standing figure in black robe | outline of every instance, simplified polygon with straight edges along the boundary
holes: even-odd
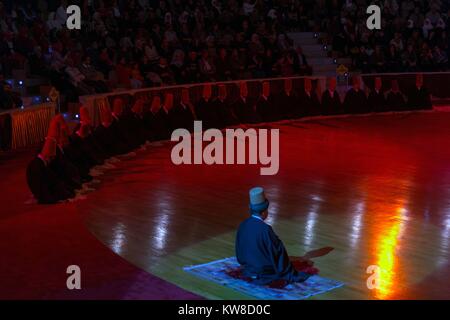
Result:
[[[240,123],[244,123],[255,124],[261,122],[262,119],[256,110],[256,104],[254,100],[248,97],[248,91],[247,84],[244,80],[239,83],[239,92],[240,94],[237,100],[233,102],[232,108],[234,113],[238,118]]]
[[[62,116],[58,115],[57,117],[59,121],[59,132],[57,144],[57,147],[67,160],[71,164],[75,167],[67,170],[71,172],[77,170],[73,174],[76,180],[77,172],[80,178],[81,183],[90,182],[94,178],[89,174],[90,166],[88,160],[84,156],[82,150],[78,149],[77,146],[73,145],[70,140],[70,133],[67,124]]]
[[[262,83],[262,89],[259,97],[256,103],[256,110],[261,117],[263,122],[270,122],[279,120],[279,116],[273,102],[273,99],[270,93],[270,84],[267,80]]]
[[[275,233],[270,225],[264,222],[268,215],[268,210],[269,202],[265,197],[263,188],[257,187],[250,190],[250,210],[251,216],[241,223],[237,233],[235,246],[237,259],[243,270],[243,275],[251,279],[253,283],[264,285],[270,284],[272,281],[284,280],[290,283],[297,282],[302,282],[308,279],[310,275],[296,270],[290,260],[287,252],[282,242]]]
[[[351,89],[347,92],[344,101],[344,109],[346,113],[354,114],[363,113],[367,112],[367,98],[364,92],[360,87],[360,81],[359,77],[355,76],[352,81],[353,85]]]
[[[87,108],[83,106],[81,106],[79,111],[80,115],[80,122],[75,127],[73,132],[78,131],[82,125],[87,127],[88,134],[85,139],[87,144],[88,142],[91,147],[92,151],[91,152],[94,157],[99,160],[100,163],[103,163],[108,157],[106,153],[102,148],[100,144],[97,142],[95,136],[91,133],[93,133],[94,129],[92,125],[92,121],[90,117],[89,112]]]
[[[198,118],[198,119],[202,121],[202,128],[207,129],[214,128],[218,128],[220,125],[220,116],[213,104],[212,93],[212,88],[211,84],[204,84],[203,89],[202,96],[196,105],[195,112]]]
[[[110,157],[117,155],[123,154],[127,152],[127,146],[123,142],[117,129],[117,126],[113,126],[113,118],[109,106],[103,106],[100,111],[100,118],[101,122],[95,129],[93,133],[97,141],[101,146],[105,153]]]
[[[125,114],[124,109],[124,101],[120,98],[116,98],[113,103],[113,109],[112,113],[113,121],[111,125],[113,130],[117,132],[117,136],[118,136],[125,147],[126,152],[129,152],[136,147],[136,143],[133,138],[130,132],[130,123],[128,115]]]
[[[52,162],[56,155],[56,140],[52,138],[47,138],[41,151],[28,165],[26,174],[28,186],[39,204],[51,204],[74,197],[74,193],[58,176],[52,169],[51,166]]]
[[[149,111],[144,114],[144,120],[146,128],[150,128],[153,133],[155,140],[165,140],[169,139],[171,134],[170,131],[170,126],[167,112],[164,109],[162,105],[160,96],[156,95],[153,98],[151,106]]]
[[[227,86],[221,83],[218,87],[218,96],[213,100],[214,108],[218,112],[219,116],[219,128],[221,129],[230,126],[234,126],[239,124],[239,120],[237,116],[232,108],[232,106],[227,97]]]
[[[293,118],[298,111],[296,113],[296,109],[299,105],[299,100],[297,95],[292,91],[292,79],[284,79],[284,89],[278,94],[274,97],[274,103],[279,115],[280,115],[280,119],[289,119]],[[301,110],[300,113],[302,114],[307,111],[300,106]]]
[[[312,89],[312,84],[311,79],[305,77],[304,82],[304,90],[300,93],[299,98],[299,104],[295,105],[294,111],[294,115],[296,118],[304,116],[313,116],[321,114],[321,105],[316,93]]]
[[[144,124],[143,116],[144,108],[144,98],[138,98],[133,105],[133,106],[127,120],[128,122],[129,129],[128,131],[132,139],[134,148],[136,148],[145,143],[149,134]]]
[[[103,164],[103,160],[98,154],[97,150],[97,145],[93,143],[93,140],[91,135],[90,126],[86,124],[81,124],[80,128],[76,131],[70,136],[70,143],[75,147],[81,152],[81,157],[85,159],[91,168],[95,166]]]
[[[83,182],[77,167],[72,163],[65,153],[63,147],[60,143],[64,139],[61,139],[61,135],[66,135],[62,130],[66,130],[65,123],[63,116],[59,114],[52,119],[47,136],[47,138],[53,138],[56,142],[56,153],[55,157],[49,166],[58,177],[58,178],[62,180],[71,191],[81,189]]]
[[[321,104],[322,104],[322,113],[325,115],[336,115],[342,113],[342,105],[339,94],[336,90],[336,86],[337,82],[335,77],[330,77],[328,80],[328,89],[323,92]]]
[[[368,99],[369,107],[369,111],[374,112],[382,112],[386,110],[386,99],[383,91],[382,90],[382,81],[380,77],[376,77],[375,80],[374,88],[369,94]]]
[[[387,96],[386,102],[388,110],[393,111],[402,111],[406,110],[407,106],[403,95],[401,91],[400,93],[398,82],[397,80],[392,80],[391,85],[391,89]]]
[[[81,106],[79,110],[80,122],[74,127],[73,132],[75,132],[79,130],[81,125],[84,124],[88,126],[89,130],[90,133],[94,133],[94,128],[92,125],[92,121],[87,108],[83,106]],[[90,144],[92,144],[95,154],[96,158],[101,159],[102,162],[107,159],[108,156],[96,139],[95,135],[89,134],[88,139]]]
[[[432,109],[431,97],[426,87],[423,86],[423,74],[416,74],[416,84],[408,93],[408,108],[411,110]]]
[[[180,102],[170,109],[168,116],[170,124],[172,130],[175,130],[179,128],[184,128],[191,132],[193,131],[193,124],[195,119],[193,111],[191,111],[195,109],[190,101],[189,92],[188,88],[183,88],[181,92],[181,98]]]

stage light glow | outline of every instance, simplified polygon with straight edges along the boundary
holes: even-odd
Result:
[[[116,254],[121,254],[122,252],[123,246],[126,241],[125,231],[126,227],[123,223],[118,223],[113,229],[113,237],[111,246],[113,250]]]
[[[354,216],[351,223],[352,223],[351,232],[349,235],[349,239],[351,247],[354,248],[359,242],[362,225],[362,220],[365,208],[365,204],[364,201],[360,201],[362,202],[357,202],[354,208]]]
[[[379,287],[376,291],[376,297],[380,299],[387,299],[394,293],[395,287],[395,283],[398,242],[403,231],[405,221],[407,220],[406,214],[407,210],[402,206],[396,209],[392,218],[384,223],[387,225],[380,227],[381,233],[379,240],[377,242],[377,260],[376,264],[380,269]]]

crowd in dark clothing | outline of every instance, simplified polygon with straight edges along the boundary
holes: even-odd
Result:
[[[286,34],[287,30],[306,28],[305,16],[313,12],[314,1],[301,2],[249,0],[205,0],[193,1],[169,0],[165,1],[145,0],[126,1],[122,0],[72,0],[70,5],[80,5],[82,16],[81,30],[68,30],[65,25],[67,17],[66,10],[69,3],[65,0],[41,1],[19,1],[5,1],[10,5],[0,8],[1,41],[4,46],[0,48],[1,63],[5,73],[28,63],[31,73],[50,78],[59,91],[76,101],[78,95],[101,93],[118,87],[133,88],[188,83],[310,74],[311,70],[300,48],[295,48]]]
[[[201,120],[203,129],[230,127],[243,124],[253,124],[320,115],[353,114],[375,112],[431,109],[430,95],[423,84],[423,75],[417,74],[415,87],[409,89],[406,98],[400,90],[397,81],[393,79],[390,90],[385,91],[380,78],[376,78],[368,96],[361,88],[359,77],[353,77],[353,85],[342,101],[336,89],[336,78],[329,78],[327,87],[320,99],[309,78],[305,78],[301,90],[293,90],[292,79],[285,79],[282,90],[274,94],[268,81],[263,82],[257,96],[248,95],[247,81],[239,82],[239,92],[237,97],[229,97],[225,84],[219,84],[217,96],[213,96],[212,84],[204,84],[201,99],[192,104],[189,89],[182,87],[180,97],[175,101],[173,92],[166,92],[163,97],[155,94],[151,100],[146,96],[137,97],[130,105],[118,96],[112,102],[112,110],[107,106],[100,107],[101,123],[94,128],[87,108],[80,107],[80,121],[71,134],[62,114],[58,115],[52,120],[42,151],[30,162],[27,171],[28,184],[38,203],[54,203],[73,198],[85,183],[92,180],[91,169],[106,163],[115,156],[125,154],[148,142],[169,139],[174,129],[183,128],[193,132],[194,120]]]
[[[4,80],[4,76],[0,73],[0,111],[12,109],[21,107],[23,104],[20,94],[12,90],[12,89],[11,85]]]
[[[343,1],[334,1],[336,7],[331,6],[326,17],[322,20],[322,29],[327,30],[335,56],[352,57],[352,68],[360,70],[364,73],[435,71],[444,71],[449,69],[450,40],[449,36],[450,26],[449,12],[450,12],[449,0],[347,0]],[[366,25],[366,8],[373,3],[381,8],[381,30],[369,30]]]

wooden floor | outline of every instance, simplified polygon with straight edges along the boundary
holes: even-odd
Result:
[[[183,266],[202,263],[234,255],[234,239],[237,226],[247,215],[248,188],[258,185],[264,186],[271,202],[269,222],[285,244],[290,255],[301,255],[310,250],[325,247],[335,248],[328,254],[314,260],[322,276],[345,282],[345,287],[320,295],[315,299],[387,299],[410,298],[427,299],[450,298],[450,113],[425,112],[322,119],[271,125],[280,129],[280,172],[274,176],[259,176],[259,165],[231,166],[174,166],[170,159],[171,143],[155,146],[115,165],[118,167],[101,176],[97,190],[76,205],[85,218],[88,229],[102,242],[131,263],[178,286],[208,298],[231,299],[251,298],[216,284],[196,278],[182,271]],[[382,268],[379,289],[368,290],[366,269],[371,264]]]

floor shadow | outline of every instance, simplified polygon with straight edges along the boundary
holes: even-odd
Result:
[[[304,259],[310,259],[320,257],[326,255],[335,249],[332,247],[324,247],[322,248],[309,251],[303,256],[301,257]]]

